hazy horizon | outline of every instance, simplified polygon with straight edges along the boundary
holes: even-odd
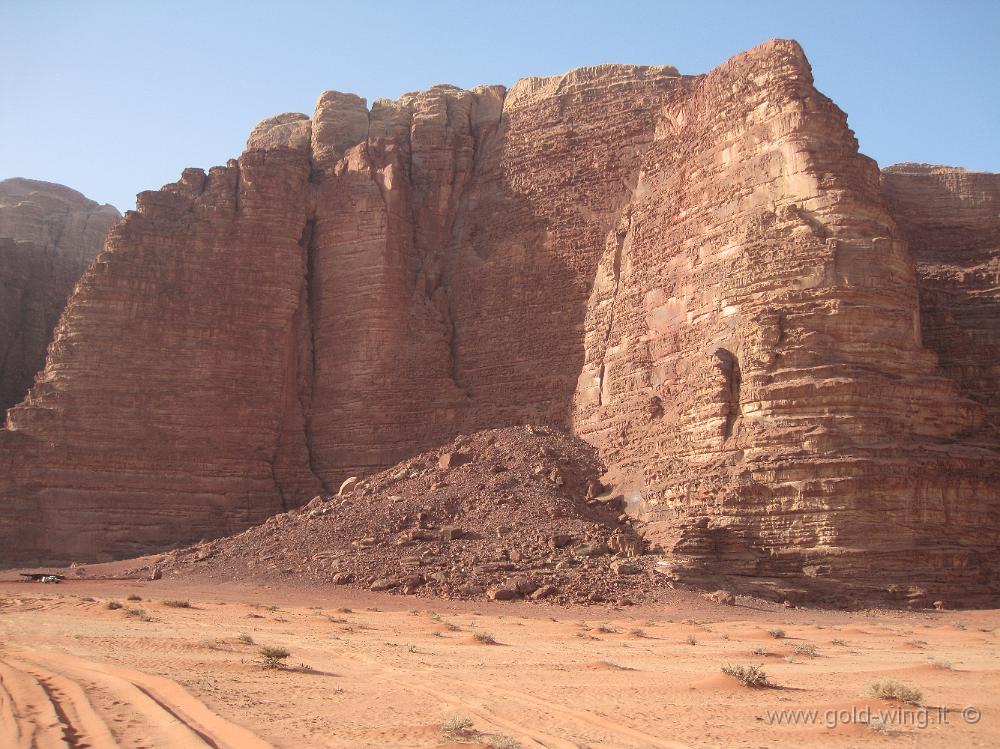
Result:
[[[812,63],[817,87],[847,113],[863,152],[883,165],[907,161],[946,164],[984,171],[1000,171],[1000,106],[995,75],[1000,59],[994,36],[1000,25],[1000,4],[976,2],[946,9],[928,2],[844,3],[830,9],[776,1],[757,8],[709,2],[696,4],[632,3],[611,11],[601,2],[516,4],[495,8],[440,2],[418,7],[390,2],[368,7],[322,3],[219,2],[206,6],[187,1],[138,7],[118,0],[85,4],[55,0],[47,3],[7,3],[0,10],[2,113],[0,120],[0,178],[23,177],[61,183],[124,212],[134,206],[134,194],[176,180],[185,166],[209,167],[238,156],[253,125],[269,116],[288,111],[310,113],[321,91],[332,89],[356,93],[371,102],[447,82],[467,89],[482,84],[513,85],[516,80],[605,63],[676,66],[682,74],[703,74],[733,56],[772,38],[796,38]]]

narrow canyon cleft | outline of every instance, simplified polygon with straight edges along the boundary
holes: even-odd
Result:
[[[283,113],[256,126],[240,158],[140,196],[78,285],[59,323],[44,369],[0,432],[0,538],[5,562],[95,560],[126,557],[244,531],[320,496],[323,504],[349,476],[368,477],[467,435],[531,424],[575,435],[589,444],[657,560],[657,580],[727,587],[786,598],[872,595],[921,606],[943,596],[968,600],[999,593],[1000,473],[996,376],[1000,177],[911,164],[885,170],[860,153],[844,113],[814,87],[809,62],[796,42],[776,40],[739,55],[705,75],[681,75],[674,68],[607,65],[468,91],[443,85],[370,106],[354,95],[326,91],[312,116]],[[327,509],[348,525],[358,521],[349,506]]]

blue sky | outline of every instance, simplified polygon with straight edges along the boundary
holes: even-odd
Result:
[[[818,87],[847,111],[863,151],[884,165],[900,161],[926,161],[1000,172],[1000,2],[993,0],[958,2],[766,2],[455,2],[241,2],[170,0],[0,0],[0,177],[23,176],[61,182],[123,210],[134,206],[134,193],[175,180],[185,166],[208,167],[238,155],[253,124],[265,117],[284,111],[310,112],[319,93],[329,88],[357,93],[371,100],[446,82],[468,88],[481,83],[511,84],[520,77],[561,73],[574,67],[609,62],[676,65],[684,74],[702,73],[740,52],[772,37],[797,38],[811,60]]]

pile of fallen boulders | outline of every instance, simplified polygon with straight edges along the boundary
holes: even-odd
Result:
[[[654,558],[643,555],[644,544],[624,510],[623,501],[599,483],[602,467],[592,447],[565,433],[542,427],[518,427],[485,431],[458,438],[439,449],[420,454],[369,478],[347,480],[337,496],[317,497],[300,509],[278,515],[243,533],[163,555],[156,565],[164,573],[195,574],[228,579],[277,579],[362,587],[372,590],[445,597],[627,603],[647,600],[668,582],[653,571]]]

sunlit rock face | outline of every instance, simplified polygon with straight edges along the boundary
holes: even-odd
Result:
[[[914,241],[890,175],[860,154],[843,112],[815,89],[807,60],[795,42],[771,41],[703,76],[680,76],[674,68],[608,65],[468,91],[444,85],[370,106],[351,94],[323,93],[312,117],[286,113],[260,123],[241,158],[146,194],[114,231],[67,307],[43,373],[25,401],[10,412],[2,447],[9,460],[0,480],[10,510],[0,522],[12,559],[82,559],[130,554],[234,531],[463,432],[527,422],[550,423],[576,432],[599,448],[613,482],[664,556],[663,572],[686,582],[714,579],[779,595],[887,594],[919,599],[947,586],[951,596],[990,592],[995,584],[1000,480],[988,355],[974,372],[928,337],[929,317],[956,313],[945,302],[928,306],[921,286],[932,278],[906,244]],[[996,338],[997,318],[969,313],[962,329]],[[975,247],[991,271],[996,295],[996,240]],[[998,231],[985,209],[969,230],[971,237]]]

